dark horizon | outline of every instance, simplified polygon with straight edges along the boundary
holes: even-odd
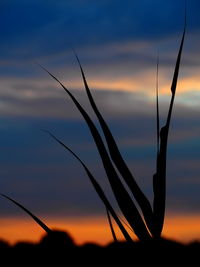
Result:
[[[100,246],[95,243],[89,243],[78,246],[76,245],[70,235],[62,232],[54,232],[53,236],[47,235],[42,238],[38,244],[27,243],[21,242],[12,247],[5,243],[0,241],[0,248],[2,253],[2,262],[9,264],[16,264],[20,263],[20,266],[27,266],[27,263],[31,262],[31,264],[36,266],[41,265],[51,264],[55,263],[56,265],[71,264],[74,266],[80,266],[80,264],[87,264],[87,266],[94,266],[94,263],[98,261],[99,265],[109,264],[116,265],[122,262],[125,264],[130,264],[131,260],[135,263],[158,266],[164,262],[168,265],[175,264],[180,265],[181,264],[195,265],[198,260],[199,255],[200,243],[196,242],[186,245],[169,240],[152,240],[148,242],[138,242],[130,244],[124,242],[110,243],[105,246]]]

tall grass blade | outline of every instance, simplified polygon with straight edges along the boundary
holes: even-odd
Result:
[[[152,226],[153,220],[153,216],[152,209],[150,203],[136,182],[135,179],[132,174],[124,160],[121,154],[113,136],[107,124],[98,109],[92,95],[87,82],[84,72],[79,59],[76,53],[74,52],[80,68],[85,88],[88,98],[93,109],[98,119],[104,134],[108,147],[111,157],[117,168],[125,181],[129,187],[133,195],[138,203],[140,207],[144,217],[147,225],[150,231],[152,231],[153,225]]]
[[[114,242],[118,242],[118,240],[116,236],[112,222],[111,217],[107,208],[106,207],[107,216],[108,220],[112,235]]]
[[[155,237],[160,237],[162,230],[164,222],[165,209],[166,193],[166,161],[167,153],[168,137],[171,118],[172,112],[175,96],[178,78],[181,58],[184,41],[185,37],[186,27],[186,18],[182,37],[178,54],[175,67],[172,83],[171,88],[171,92],[172,94],[168,113],[167,120],[165,126],[161,128],[160,135],[160,148],[157,160],[157,170],[153,178],[154,199],[153,204],[154,217],[155,229]]]
[[[36,216],[26,208],[18,202],[15,200],[4,194],[0,194],[3,197],[9,200],[19,207],[23,210],[30,216],[31,216],[34,221],[39,225],[40,225],[41,228],[48,233],[51,233],[52,231],[49,227]]]
[[[94,140],[98,150],[105,170],[113,192],[117,202],[122,212],[140,240],[146,240],[151,238],[151,237],[141,216],[132,200],[120,179],[119,178],[115,169],[111,161],[99,132],[87,113],[68,89],[52,74],[47,70],[41,66],[48,74],[60,84],[65,91],[71,98],[85,120],[89,128]]]
[[[104,204],[106,208],[110,213],[114,219],[120,229],[126,240],[126,241],[130,242],[134,242],[133,241],[128,233],[124,227],[109,201],[106,196],[103,190],[92,174],[88,168],[84,163],[72,150],[56,137],[53,134],[46,130],[42,130],[47,133],[57,142],[72,154],[80,163],[85,170],[96,192]]]

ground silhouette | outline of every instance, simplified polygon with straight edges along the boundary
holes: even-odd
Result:
[[[196,266],[197,262],[199,262],[200,248],[200,242],[195,241],[188,244],[184,244],[174,241],[166,239],[154,240],[143,242],[139,241],[129,245],[127,242],[114,242],[103,246],[93,243],[86,243],[82,245],[76,245],[70,234],[62,231],[55,230],[50,234],[45,234],[38,243],[19,242],[12,246],[2,239],[0,242],[0,248],[1,262],[5,264],[5,266],[43,266],[51,265],[60,266],[100,266],[109,265],[113,266],[121,264],[129,266],[134,266],[134,264],[157,266],[163,266],[178,264],[178,266],[189,264],[187,266]]]

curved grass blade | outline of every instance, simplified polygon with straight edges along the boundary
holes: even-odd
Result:
[[[150,203],[136,182],[135,179],[132,174],[124,160],[121,154],[114,138],[107,124],[98,109],[92,95],[87,82],[84,72],[79,59],[75,52],[74,52],[80,68],[86,92],[91,105],[98,119],[104,134],[108,147],[111,157],[116,166],[123,178],[126,183],[129,187],[138,204],[140,207],[147,225],[151,233],[153,230],[153,214],[152,209]]]
[[[113,192],[117,202],[122,212],[140,240],[146,240],[151,238],[151,237],[141,216],[132,200],[120,179],[119,178],[115,169],[106,150],[105,146],[101,137],[96,127],[87,113],[79,103],[73,95],[56,77],[43,67],[40,65],[52,78],[56,80],[70,97],[78,109],[85,120],[89,128],[94,140],[101,158],[103,165]]]
[[[186,27],[186,15],[185,17],[185,23],[181,41],[179,50],[176,62],[173,78],[171,88],[171,92],[172,94],[168,113],[167,120],[165,126],[161,128],[160,135],[160,148],[157,160],[157,170],[153,178],[154,199],[153,204],[154,217],[155,229],[155,237],[160,237],[162,230],[164,222],[165,209],[166,193],[166,157],[167,153],[168,137],[170,124],[172,112],[175,96],[178,78],[181,58],[183,47],[185,37]]]
[[[125,238],[127,242],[133,242],[133,241],[128,233],[121,222],[109,201],[103,191],[101,187],[92,174],[88,168],[83,162],[72,150],[56,137],[53,134],[46,130],[42,130],[45,132],[49,134],[52,138],[66,149],[78,160],[85,170],[92,184],[98,195],[104,204],[107,210],[109,211],[116,222],[121,231]]]
[[[19,207],[23,210],[30,216],[31,216],[34,221],[42,228],[44,228],[42,229],[48,233],[50,233],[53,231],[44,223],[36,216],[26,208],[18,202],[15,200],[4,194],[0,194],[3,197],[9,200]]]
[[[108,220],[112,235],[114,242],[118,242],[118,240],[116,236],[112,222],[108,209],[106,207],[107,216]]]

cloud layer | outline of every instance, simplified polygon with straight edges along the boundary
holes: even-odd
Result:
[[[72,47],[75,48],[80,58],[99,107],[109,124],[124,156],[139,183],[152,200],[152,176],[155,170],[155,90],[157,49],[159,48],[160,60],[159,76],[161,120],[164,123],[169,102],[171,79],[183,28],[184,8],[182,0],[172,1],[127,1],[107,1],[44,1],[3,0],[0,5],[1,40],[0,47],[0,145],[1,151],[0,160],[1,174],[0,183],[1,191],[16,198],[34,211],[43,214],[68,216],[85,214],[89,215],[104,214],[104,208],[95,193],[80,165],[58,145],[39,129],[46,129],[50,130],[72,147],[84,159],[113,201],[100,160],[90,134],[80,115],[65,93],[36,63],[42,64],[55,74],[68,86],[91,115],[95,119],[86,97]],[[199,194],[199,139],[200,129],[199,117],[200,81],[199,77],[200,67],[199,56],[200,24],[199,15],[200,1],[193,0],[188,3],[188,20],[187,33],[172,124],[168,157],[168,188],[167,209],[171,212],[199,213]],[[3,200],[0,206],[0,216],[11,214],[18,214],[18,210]]]

